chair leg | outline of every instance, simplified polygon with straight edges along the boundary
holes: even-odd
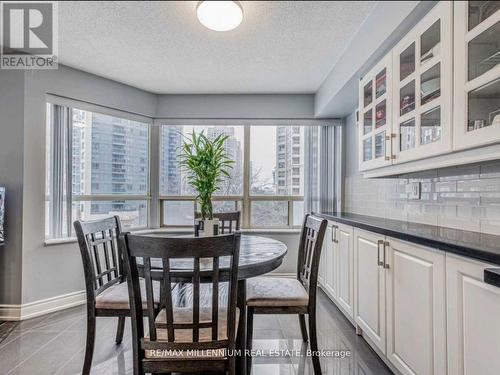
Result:
[[[247,351],[251,351],[252,347],[253,333],[253,327],[254,309],[248,305],[247,310],[247,325],[246,346]],[[246,357],[247,369],[247,375],[250,375],[251,373],[252,358],[250,354]]]
[[[236,375],[236,361],[234,355],[233,357],[229,359],[229,367],[228,372],[227,370],[228,375]]]
[[[308,342],[308,335],[307,331],[305,318],[305,314],[299,314],[299,320],[302,337],[304,342]]]
[[[314,373],[316,375],[321,375],[322,373],[320,362],[320,358],[317,354],[318,350],[317,336],[316,323],[316,316],[315,312],[313,312],[308,314],[309,322],[310,346],[312,353],[312,358]]]
[[[87,322],[87,329],[86,344],[84,364],[82,374],[85,375],[89,375],[91,371],[92,361],[94,349],[95,339],[95,334],[96,318],[94,314],[88,313]]]
[[[115,341],[117,345],[121,344],[121,343],[123,339],[125,322],[125,317],[119,317],[118,319],[118,323],[116,337]]]

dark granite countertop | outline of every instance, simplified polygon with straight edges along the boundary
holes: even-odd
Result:
[[[362,229],[398,239],[445,251],[451,253],[495,264],[500,265],[500,235],[494,235],[437,226],[416,223],[348,213],[330,212],[322,212],[314,215]]]

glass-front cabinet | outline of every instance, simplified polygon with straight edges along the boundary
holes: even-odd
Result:
[[[392,120],[392,54],[390,53],[360,80],[359,93],[359,138],[360,142],[359,147],[359,163],[361,171],[386,166],[391,164],[391,138]]]
[[[458,150],[491,144],[500,142],[500,1],[465,1],[463,2],[455,2],[454,19],[454,118],[454,148]]]
[[[392,153],[391,157],[394,164],[425,158],[451,151],[452,131],[452,17],[453,7],[451,2],[443,1],[437,4],[398,44],[393,51],[393,121],[392,126],[393,132]]]

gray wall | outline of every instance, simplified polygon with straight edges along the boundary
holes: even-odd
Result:
[[[456,228],[494,234],[500,234],[500,161],[421,172],[402,176],[400,178],[364,179],[358,169],[358,148],[357,143],[358,133],[354,113],[345,119],[346,139],[345,203],[343,211],[361,214]],[[422,199],[417,201],[407,200],[407,183],[420,181],[422,185]]]
[[[375,7],[360,27],[347,47],[344,51],[339,51],[341,57],[325,79],[315,95],[315,114],[319,117],[343,117],[349,115],[357,105],[359,79],[389,51],[438,1],[380,1]]]
[[[158,96],[109,80],[61,65],[57,71],[38,71],[28,72],[0,71],[0,184],[8,188],[7,213],[7,244],[0,252],[0,304],[24,304],[83,290],[84,286],[80,255],[76,243],[45,246],[45,162],[46,94],[52,94],[123,110],[151,117],[205,117],[224,118],[256,117],[273,117],[278,118],[313,117],[313,95],[307,95],[260,95],[216,96]],[[295,272],[295,263],[299,234],[274,233],[269,235],[288,244],[290,253],[283,265],[277,272]]]
[[[23,230],[22,304],[82,290],[84,289],[83,278],[80,255],[76,243],[48,247],[44,246],[45,234],[44,214],[45,206],[45,148],[46,120],[46,92],[128,111],[152,117],[156,108],[156,96],[122,84],[60,65],[58,70],[25,72],[25,99],[24,114],[25,118],[24,157],[24,205],[22,226]]]
[[[159,95],[156,113],[156,118],[276,118],[314,118],[314,95],[303,94],[305,95]]]
[[[22,235],[23,189],[23,155],[24,121],[23,107],[24,99],[24,73],[20,71],[10,71],[0,70],[0,186],[5,186],[7,199],[5,207],[6,211],[5,223],[6,237],[5,245],[0,248],[0,304],[21,304]]]

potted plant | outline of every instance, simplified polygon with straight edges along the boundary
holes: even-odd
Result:
[[[179,163],[182,170],[187,172],[187,183],[197,191],[197,200],[199,204],[203,223],[204,235],[209,237],[218,231],[213,228],[218,225],[218,219],[214,219],[213,212],[212,195],[220,188],[221,184],[226,178],[230,178],[229,172],[234,162],[228,155],[225,148],[225,142],[229,136],[221,134],[214,139],[210,139],[202,132],[198,134],[193,130],[191,137],[187,137],[180,149],[179,159]]]

